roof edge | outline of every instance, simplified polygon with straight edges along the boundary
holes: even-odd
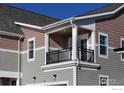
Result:
[[[41,30],[47,30],[54,27],[67,23],[71,21],[72,20],[78,20],[91,18],[103,16],[114,14],[123,8],[124,8],[124,4],[122,5],[113,11],[107,12],[96,14],[89,15],[87,16],[75,17],[71,17],[57,22],[49,24],[45,26],[41,26],[43,27],[34,25],[18,22],[14,22],[15,24],[28,27]]]
[[[113,14],[114,14],[123,8],[124,8],[124,4],[122,5],[113,11],[101,13],[97,14],[94,14],[86,16],[79,17],[75,17],[77,21],[78,20],[81,19],[92,18],[102,16]]]
[[[0,29],[0,34],[10,36],[16,37],[20,37],[24,38],[24,35],[12,33],[4,31],[1,31]]]
[[[88,16],[76,17],[71,17],[57,22],[44,26],[41,28],[44,30],[51,29],[49,28],[55,27],[60,25],[71,21],[72,20],[76,20],[85,19],[97,17],[109,15],[114,14],[123,8],[124,8],[124,4],[122,5],[113,11],[109,12],[102,13],[89,15]]]
[[[25,23],[15,21],[14,23],[17,25],[28,27],[41,30],[43,28],[41,26],[33,25]]]

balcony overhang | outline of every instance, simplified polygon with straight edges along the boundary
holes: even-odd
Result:
[[[93,63],[85,62],[81,61],[81,63],[80,61],[78,66],[80,67],[89,68],[96,69],[100,69],[101,68],[100,64]]]
[[[124,53],[124,48],[115,48],[117,49],[113,49],[116,53],[120,54]]]
[[[49,64],[41,66],[41,68],[43,71],[47,71],[53,69],[63,68],[68,67],[76,66],[77,65],[77,61],[64,61],[66,62],[59,63]]]
[[[50,64],[42,66],[41,65],[41,69],[44,71],[47,71],[55,69],[57,69],[60,68],[58,69],[63,68],[76,66],[86,68],[96,69],[100,69],[101,68],[100,64],[92,63],[85,62],[71,61],[67,61],[60,63]]]

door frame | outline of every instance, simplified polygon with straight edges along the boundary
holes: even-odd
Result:
[[[87,39],[87,49],[89,49],[89,41],[88,36],[89,38],[88,33],[84,34],[78,35],[78,40],[77,38],[78,42],[78,44],[77,42],[78,46],[80,41],[79,40],[83,39]],[[71,41],[72,37],[69,37],[68,40],[68,47],[70,47],[72,43],[70,43],[72,40]]]
[[[89,44],[88,33],[80,35],[78,37],[78,45],[80,41],[81,43],[81,39],[87,39],[87,49],[89,49]]]

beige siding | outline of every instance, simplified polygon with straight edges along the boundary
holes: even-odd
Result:
[[[18,48],[18,38],[10,37],[11,36],[0,35],[0,48],[13,50],[17,50]]]
[[[40,32],[36,31],[33,29],[28,28],[24,27],[21,27],[21,28],[23,32],[25,37],[22,44],[23,49],[22,47],[23,52],[25,50],[27,50],[27,42],[29,38],[35,37],[35,46],[36,48],[44,46],[44,34]]]
[[[120,38],[123,37],[124,39],[124,14],[121,15],[114,19],[108,20],[103,21],[99,22],[96,23],[96,39],[97,37],[96,41],[98,44],[98,32],[102,32],[108,34],[109,42],[109,46],[117,48],[120,47]]]

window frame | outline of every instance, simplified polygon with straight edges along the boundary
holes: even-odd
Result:
[[[28,62],[34,61],[35,59],[35,37],[30,38],[28,40],[27,47],[27,51],[28,53],[27,52],[28,56],[27,54]],[[33,47],[34,48],[33,51],[33,58],[29,58],[29,42],[32,41],[34,42]]]
[[[120,46],[122,49],[122,41],[124,41],[124,38],[121,38],[120,41]],[[124,61],[124,58],[122,58],[122,54],[120,54],[121,60],[122,61]]]
[[[108,34],[103,33],[99,32],[98,40],[99,46],[98,51],[99,49],[99,57],[104,58],[108,58],[108,38]],[[106,49],[106,55],[104,55],[100,54],[100,44],[101,46],[100,41],[100,35],[105,36],[107,37],[106,40],[106,47],[107,51]]]
[[[104,77],[107,78],[107,85],[105,86],[109,86],[109,75],[99,75],[99,86],[101,86],[100,82],[101,84],[100,79],[100,77]]]

